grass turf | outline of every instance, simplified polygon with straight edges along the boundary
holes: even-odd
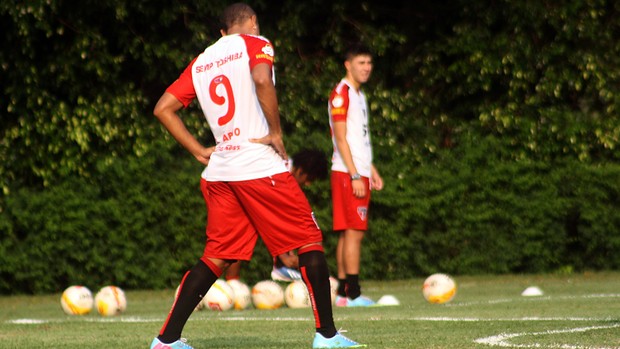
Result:
[[[426,303],[421,294],[422,279],[384,282],[367,281],[363,283],[364,293],[375,299],[385,294],[395,295],[401,301],[401,306],[362,308],[333,308],[337,327],[346,330],[344,334],[373,348],[492,348],[496,347],[527,348],[601,349],[620,348],[620,272],[562,275],[457,276],[458,293],[450,304],[438,305]],[[102,317],[94,311],[84,316],[65,316],[60,307],[60,295],[0,297],[0,348],[146,348],[161,326],[171,304],[174,290],[159,291],[126,291],[128,309],[122,316]],[[194,348],[310,348],[314,332],[310,309],[275,309],[216,312],[206,310],[193,313],[182,334]],[[526,297],[520,295],[524,288],[535,285],[544,291],[544,296]]]

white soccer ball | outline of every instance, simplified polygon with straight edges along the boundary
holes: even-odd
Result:
[[[212,310],[219,311],[225,311],[229,310],[234,307],[234,303],[235,295],[232,287],[224,280],[218,279],[211,287],[203,299],[204,306]]]
[[[100,315],[107,316],[119,315],[126,310],[127,303],[126,298],[124,292],[121,288],[114,286],[105,286],[99,290],[95,297],[95,303],[97,310]]]
[[[335,277],[331,276],[329,278],[330,284],[330,288],[332,305],[333,303],[334,305],[339,285],[339,281]]]
[[[63,310],[66,314],[73,315],[81,315],[88,314],[91,310],[93,306],[93,297],[91,291],[87,287],[75,285],[71,286],[64,290],[61,297],[61,306]]]
[[[205,304],[203,304],[204,300],[204,299],[198,303],[194,309],[194,311],[204,310]],[[174,298],[176,302],[180,288],[180,284],[176,289],[174,297]]]
[[[430,275],[424,282],[423,287],[423,296],[429,303],[440,304],[447,303],[453,299],[456,293],[457,288],[455,282],[451,277],[445,274],[438,273]]]
[[[263,310],[276,309],[282,306],[285,302],[284,297],[284,293],[281,286],[277,283],[271,280],[264,280],[257,283],[252,289],[252,300],[256,308]]]
[[[237,279],[226,280],[233,290],[234,294],[234,310],[243,310],[248,308],[252,303],[252,298],[250,289],[248,285]]]
[[[285,290],[284,294],[286,303],[289,308],[306,308],[311,306],[309,295],[305,283],[299,280],[295,280],[288,285]]]

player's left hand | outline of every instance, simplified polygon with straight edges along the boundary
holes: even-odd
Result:
[[[288,160],[288,158],[281,135],[275,135],[269,134],[266,136],[261,138],[255,139],[249,139],[249,141],[255,143],[259,143],[272,146],[278,155],[284,160]]]
[[[194,155],[197,160],[204,165],[207,166],[209,162],[211,156],[215,149],[215,147],[207,147],[209,148],[204,148],[200,149],[200,151],[195,154]]]
[[[377,171],[373,168],[371,175],[370,182],[370,186],[372,190],[376,190],[378,191],[382,190],[384,185],[382,177],[379,175],[378,171]]]

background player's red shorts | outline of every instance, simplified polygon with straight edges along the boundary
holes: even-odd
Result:
[[[305,195],[294,178],[288,171],[273,176],[253,180],[229,182],[211,182],[201,179],[201,187],[208,211],[208,219],[206,231],[207,239],[203,257],[236,260],[250,260],[259,234],[271,255],[276,256],[308,244],[322,241],[322,233],[315,221],[313,213]]]
[[[370,185],[369,178],[365,177],[361,178],[368,189],[366,196],[360,198],[354,197],[352,189],[350,175],[347,173],[336,171],[332,171],[331,176],[332,197],[333,209],[333,230],[337,232],[348,229],[353,229],[366,231],[368,227],[368,208],[370,200]]]

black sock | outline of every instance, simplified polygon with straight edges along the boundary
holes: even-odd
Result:
[[[346,277],[346,289],[347,297],[351,299],[355,299],[361,295],[361,288],[359,284],[359,275],[355,274],[347,274]]]
[[[177,298],[174,303],[166,321],[157,338],[164,343],[171,343],[179,339],[184,326],[190,316],[198,304],[218,277],[205,263],[199,260],[194,267],[187,272],[181,285]]]
[[[314,309],[315,322],[317,332],[322,334],[326,338],[332,338],[337,332],[333,321],[329,275],[327,263],[323,252],[319,251],[309,251],[299,255],[299,264],[302,277],[308,289],[312,305]]]
[[[346,297],[346,279],[338,279],[338,284],[337,295],[342,297]]]

